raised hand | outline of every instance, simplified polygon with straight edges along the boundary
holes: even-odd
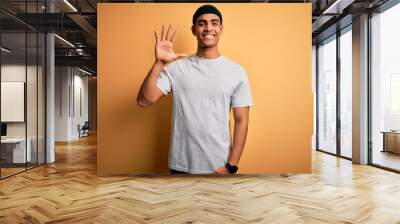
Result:
[[[172,34],[171,25],[169,25],[167,30],[165,34],[164,24],[162,27],[161,37],[160,35],[160,38],[156,30],[154,31],[156,40],[155,53],[156,60],[162,61],[164,63],[168,63],[173,61],[179,58],[187,56],[187,54],[183,54],[183,53],[178,54],[173,51],[173,43],[175,39],[176,29]]]

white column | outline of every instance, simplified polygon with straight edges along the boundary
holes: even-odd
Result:
[[[46,112],[46,154],[46,163],[51,163],[55,161],[55,147],[54,143],[55,125],[55,69],[54,71],[55,65],[55,50],[54,35],[50,33],[46,37],[46,59],[47,63],[46,72],[47,73],[46,78],[46,86],[47,84],[46,93],[46,101],[47,105]]]
[[[352,109],[352,159],[354,163],[361,164],[368,164],[368,15],[364,14],[357,18],[353,19],[352,30],[353,31],[352,38],[353,53],[352,58],[353,66],[352,93],[353,94]]]

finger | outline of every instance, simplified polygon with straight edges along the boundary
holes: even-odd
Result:
[[[156,30],[154,30],[155,40],[156,38],[156,43],[160,42],[159,41],[158,35]]]
[[[164,24],[162,27],[161,40],[162,41],[164,41]]]
[[[175,35],[177,31],[177,30],[176,28],[172,35],[170,39],[171,42],[174,42],[175,40]]]
[[[170,33],[171,25],[169,25],[167,31],[165,39],[168,41],[170,40],[169,37]]]

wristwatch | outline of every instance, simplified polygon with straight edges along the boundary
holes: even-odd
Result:
[[[238,171],[238,167],[234,165],[231,165],[228,161],[225,166],[230,174],[234,174]]]

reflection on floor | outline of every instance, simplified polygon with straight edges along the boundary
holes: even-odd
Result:
[[[1,168],[1,177],[3,178],[11,175],[25,170],[25,168]]]
[[[388,152],[374,151],[373,158],[373,164],[375,164],[393,169],[398,170],[400,171],[400,155],[390,152]]]
[[[42,166],[0,181],[0,223],[173,223],[356,223],[399,223],[400,217],[400,191],[400,174],[394,173],[373,167],[354,164],[350,161],[313,151],[312,174],[292,174],[286,177],[275,174],[223,176],[196,176],[140,175],[96,176],[96,138],[90,137],[63,145],[56,144],[56,163]]]
[[[1,178],[4,178],[11,175],[21,172],[26,170],[25,164],[20,164],[16,165],[10,164],[5,166],[7,167],[5,168],[1,168]],[[28,163],[27,165],[27,169],[29,169],[36,166],[36,164],[32,163]]]

